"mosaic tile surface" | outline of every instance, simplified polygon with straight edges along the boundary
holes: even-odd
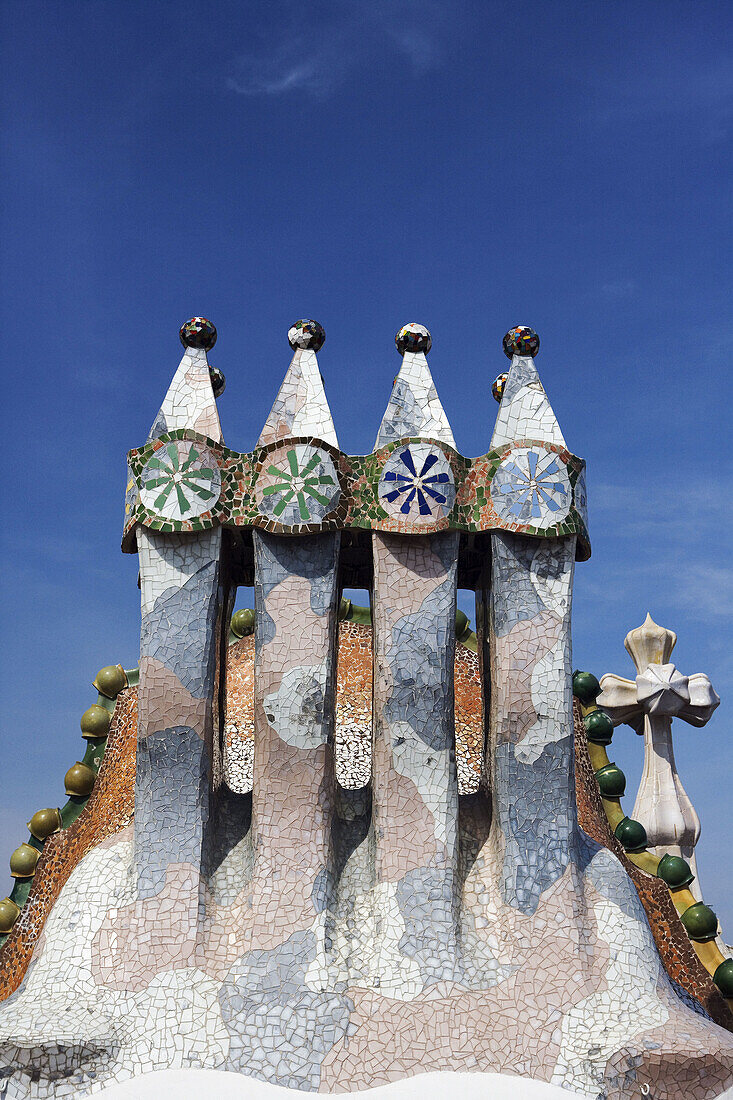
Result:
[[[555,416],[541,382],[533,358],[514,354],[504,387],[491,443],[492,450],[514,441],[531,438],[540,439],[564,448],[566,444]]]
[[[338,474],[331,455],[324,449],[301,443],[287,443],[280,450],[270,451],[256,484],[256,497],[260,513],[289,527],[318,522],[337,507],[340,499],[340,490]]]
[[[454,449],[455,443],[451,429],[436,390],[424,351],[412,351],[406,350],[376,440],[375,449],[405,437],[425,436],[442,440]]]
[[[331,872],[329,825],[333,810],[333,706],[336,667],[338,534],[314,536],[292,540],[258,531],[254,533],[255,555],[256,664],[254,718],[253,829],[255,887],[267,892],[271,880],[280,880],[285,892],[294,891],[291,913],[283,913],[283,919],[297,922],[314,916],[323,900],[311,895],[326,889]]]
[[[388,515],[398,518],[402,516],[441,518],[449,514],[452,508],[456,493],[454,479],[450,463],[443,452],[429,443],[415,442],[409,445],[395,449],[385,463],[379,484],[379,496],[381,505]]]
[[[520,325],[508,330],[503,339],[503,346],[504,352],[510,360],[515,354],[527,357],[536,357],[540,346],[539,336],[534,330],[527,326]]]
[[[541,529],[555,525],[565,519],[569,513],[572,499],[572,491],[566,468],[552,452],[544,452],[530,448],[515,448],[501,463],[491,484],[491,494],[495,509],[500,518],[528,524]]]
[[[181,440],[170,442],[149,459],[142,472],[140,498],[143,507],[170,520],[180,520],[198,515],[209,510],[218,499],[221,487],[221,479],[216,458],[204,447]]]
[[[376,529],[410,534],[431,533],[446,529],[476,531],[503,529],[544,537],[578,534],[578,560],[591,555],[585,517],[584,462],[559,445],[531,437],[501,446],[474,460],[463,458],[442,440],[410,437],[388,444],[368,456],[349,456],[321,442],[319,437],[294,437],[247,454],[237,453],[195,433],[180,430],[167,434],[130,453],[127,516],[122,549],[133,550],[135,524],[168,533],[200,531],[216,526],[255,527],[289,535],[350,528]],[[180,445],[182,454],[216,458],[220,481],[203,473],[197,482],[203,493],[182,485],[187,502],[176,519],[169,510],[175,507],[175,485],[157,508],[156,501],[169,482],[157,482],[166,473],[150,462],[170,464],[167,447]],[[221,489],[214,500],[207,494],[221,483]],[[528,502],[527,509],[509,507]],[[319,455],[313,469],[307,466]]]
[[[173,1065],[226,1069],[305,1092],[345,1092],[432,1071],[502,1072],[553,1083],[600,1100],[648,1094],[659,1100],[708,1100],[733,1083],[733,1036],[685,1000],[666,973],[634,881],[614,851],[580,830],[575,789],[570,622],[574,562],[585,527],[571,503],[583,465],[569,454],[531,358],[513,353],[489,455],[472,463],[458,455],[425,358],[426,334],[412,330],[379,434],[377,452],[359,459],[340,453],[307,328],[300,325],[294,358],[256,450],[246,457],[222,447],[204,349],[188,349],[146,448],[130,454],[131,471],[141,492],[162,493],[182,517],[195,496],[208,507],[194,518],[173,519],[138,502],[131,513],[139,544],[142,618],[134,834],[123,828],[88,850],[60,890],[23,981],[0,1009],[0,1063],[6,1098],[82,1096],[106,1082]],[[478,582],[480,684],[474,685],[470,712],[472,793],[459,798],[454,701],[456,589],[463,531],[491,531]],[[350,522],[371,531],[374,633],[370,659],[363,646],[354,696],[336,685],[342,540]],[[253,678],[237,673],[254,701],[226,711],[223,631],[233,603],[223,520],[252,530],[256,612]],[[194,493],[181,474],[209,469],[215,455],[222,487],[216,505]],[[232,745],[246,741],[251,726],[254,741],[251,796]],[[160,466],[144,467],[163,450],[169,457],[165,486]],[[358,748],[349,761],[349,722]],[[351,785],[337,783],[338,759]]]
[[[376,924],[387,923],[391,914],[404,921],[401,958],[388,943],[387,951],[367,960],[371,981],[386,990],[395,985],[405,994],[413,988],[416,994],[424,983],[452,979],[455,966],[455,940],[454,901],[456,894],[458,790],[453,739],[453,669],[454,663],[457,536],[449,532],[418,542],[395,535],[374,535],[374,749],[372,773],[372,819],[375,838]]]
[[[217,442],[221,442],[222,434],[210,376],[207,354],[205,348],[187,347],[149,434],[149,441],[177,429],[190,429]]]
[[[574,707],[576,801],[580,826],[589,837],[614,853],[635,885],[653,931],[657,947],[673,985],[686,1004],[697,1011],[706,1011],[712,1020],[733,1031],[733,1014],[697,956],[691,942],[682,925],[667,888],[661,880],[638,869],[627,857],[622,846],[614,836],[603,808],[600,792],[589,757],[587,737],[582,721],[580,708],[576,700]]]
[[[25,975],[34,950],[43,943],[45,923],[49,913],[77,864],[95,847],[131,825],[134,809],[136,744],[137,736],[137,687],[122,692],[118,699],[97,781],[83,813],[72,825],[47,839],[33,882],[33,888],[20,916],[0,953],[0,1000],[5,999],[18,988]]]
[[[58,988],[58,997],[63,999],[65,1013],[69,1004],[69,990],[72,991],[72,1003],[79,995],[88,1000],[90,996],[95,1000],[104,994],[108,1013],[119,1014],[124,1021],[123,1030],[116,1026],[115,1034],[125,1036],[123,1056],[127,1067],[147,1067],[167,1064],[166,1043],[174,1044],[181,1052],[181,1064],[221,1065],[223,1061],[223,1050],[229,1050],[227,1037],[221,1029],[218,1044],[212,1044],[219,1017],[214,994],[219,985],[215,980],[211,985],[211,995],[206,995],[208,969],[212,964],[211,958],[206,964],[207,948],[211,946],[211,940],[203,936],[199,958],[205,969],[176,972],[165,984],[165,999],[160,1000],[160,1011],[156,1019],[156,1028],[164,1023],[165,1033],[157,1039],[152,1052],[146,1030],[150,1025],[150,1000],[157,985],[148,988],[146,1009],[146,992],[141,989],[135,996],[125,995],[123,990],[111,991],[99,986],[80,972],[77,964],[70,968],[69,962],[64,969],[63,956],[69,949],[69,936],[74,944],[74,956],[79,945],[79,903],[83,903],[83,928],[90,923],[92,931],[99,920],[98,911],[89,913],[85,895],[87,889],[95,893],[108,890],[109,875],[95,863],[97,850],[107,866],[104,850],[96,849],[81,866],[84,874],[89,874],[88,887],[78,880],[74,880],[71,898],[74,909],[65,911],[62,905],[53,912],[58,921],[47,926],[41,958],[50,950],[50,955],[40,969],[33,967],[25,984],[31,994],[40,988]],[[513,1069],[517,1072],[533,1072],[535,1063],[523,1045],[518,1051],[512,1028],[507,1033],[507,1045],[502,1046],[495,1030],[495,1022],[506,1018],[508,1028],[510,1012],[518,1012],[516,980],[510,977],[501,983],[489,982],[485,994],[476,994],[466,1002],[466,1017],[460,1015],[461,1027],[457,1031],[457,1022],[452,1020],[454,1009],[461,1009],[460,984],[444,994],[425,1001],[421,998],[390,1000],[384,1002],[384,1008],[391,1004],[390,1014],[385,1017],[383,1010],[379,1016],[380,1026],[370,1031],[364,1012],[371,1012],[378,1002],[366,1005],[363,993],[357,998],[362,1012],[356,1016],[352,1013],[350,1018],[361,1024],[354,1034],[360,1053],[355,1056],[354,1065],[358,1071],[357,1075],[345,1073],[341,1078],[350,1087],[357,1087],[357,1079],[363,1085],[368,1080],[373,1080],[365,1070],[364,1060],[371,1051],[371,1059],[379,1052],[378,1063],[385,1068],[377,1075],[378,1080],[394,1079],[396,1067],[401,1066],[403,1072],[409,1072],[409,1067],[415,1064],[415,1048],[419,1051],[420,1067],[439,1064],[446,1069],[458,1064],[473,1070],[490,1065]],[[584,902],[579,908],[567,904],[570,899],[566,893],[559,909],[548,907],[549,899],[545,899],[542,909],[543,928],[528,942],[524,942],[524,931],[517,942],[518,927],[513,929],[509,914],[517,911],[504,909],[493,888],[486,892],[485,869],[483,874],[468,875],[461,905],[462,921],[468,931],[491,917],[490,923],[484,933],[495,944],[503,944],[502,952],[506,953],[510,944],[523,943],[522,949],[517,954],[516,945],[508,957],[519,964],[519,973],[525,971],[532,977],[531,992],[527,990],[527,1013],[537,1003],[537,982],[547,983],[548,977],[542,969],[538,975],[537,960],[543,958],[546,952],[561,963],[563,957],[562,936],[559,943],[547,935],[547,928],[559,927],[556,918],[562,916],[563,928],[575,927],[582,918]],[[68,1087],[68,1095],[74,1095],[76,1090],[91,1085],[90,1073],[101,1074],[104,1080],[107,1071],[106,1058],[95,1054],[93,1049],[82,1050],[77,1049],[51,1060],[57,1073],[68,1070],[68,1078],[59,1077],[54,1088],[60,1089],[54,1094],[63,1095],[63,1089]],[[697,1072],[702,1064],[709,1063],[710,1068],[704,1090],[690,1095],[716,1095],[716,1090],[722,1091],[722,1083],[727,1079],[719,1064],[721,1048],[719,1038],[711,1043],[711,1032],[698,1032],[697,1044],[698,1054],[694,1063]],[[486,857],[485,822],[480,811],[463,814],[461,841],[464,861],[469,853],[483,850],[484,854],[477,862],[481,863]],[[112,900],[107,894],[107,902],[125,902],[132,887],[124,885],[133,872],[131,844],[123,833],[120,840],[123,859],[112,864],[118,868],[119,885]],[[623,1082],[625,1074],[630,1083],[626,1092],[620,1091],[613,1095],[630,1096],[638,1082],[648,1080],[644,1059],[637,1054],[625,1064],[622,1072],[614,1070],[617,1080]],[[186,1034],[186,1019],[191,1019],[191,1012],[196,1020],[203,1022],[213,1013],[210,1023],[205,1024],[207,1051],[195,1046],[193,1033]],[[35,1020],[40,1029],[46,1029],[54,1011],[54,1003],[35,1009]],[[264,995],[263,1014],[273,1022],[277,1017],[271,1014],[276,1011],[275,989]],[[589,984],[593,984],[592,973],[595,965],[603,961],[604,953],[597,948],[586,959],[586,965],[590,967]],[[436,1058],[436,1050],[425,1050],[442,1041],[449,1043],[451,1058]],[[568,1003],[562,998],[568,993],[558,995],[562,987],[550,983],[546,994],[561,1005]],[[574,1080],[588,1081],[594,1078],[587,1065],[582,1066],[579,1073],[577,1066],[572,1072]],[[30,1053],[16,1052],[15,1047],[9,1056],[12,1064],[17,1067],[30,1059]],[[83,1035],[84,1016],[77,1014],[69,1022],[69,1027],[77,1029],[77,1035]],[[242,863],[236,859],[236,850],[227,858],[230,865],[229,876],[236,876],[237,868]],[[662,1071],[660,1096],[675,1096],[674,1086],[665,1084]],[[385,1037],[405,1034],[405,1046],[397,1046],[391,1038],[384,1051]],[[578,966],[577,946],[584,941],[575,941],[571,933],[573,966]],[[486,1028],[482,1033],[481,1026],[487,999],[491,1008],[491,1017],[486,1019]],[[174,1025],[172,1017],[168,1018],[166,1004],[174,1014],[181,1015],[181,1025]],[[16,1068],[19,1091],[14,1095],[25,1095],[22,1076]],[[669,1036],[659,1048],[666,1057],[670,1055]],[[596,1059],[598,1079],[602,1080],[602,1057]],[[535,1038],[529,1048],[537,1053],[537,1025],[534,1024]],[[260,1073],[266,1079],[273,1079],[267,1064]],[[467,1045],[462,1055],[459,1037],[465,1033]],[[611,1013],[619,1007],[618,993],[610,1006]],[[84,941],[90,951],[94,951],[94,937]],[[656,1047],[651,1047],[648,1054],[652,1061],[657,1057]],[[225,893],[220,877],[218,883],[213,889]],[[628,898],[623,904],[624,909],[635,909]],[[503,988],[507,989],[504,998],[497,1001],[497,995]],[[623,924],[616,931],[616,938],[624,936]],[[636,914],[643,930],[645,924],[640,911]],[[355,809],[353,804],[341,810],[341,814]],[[476,1044],[482,1052],[479,1058],[474,1057]],[[485,903],[494,896],[495,902],[487,909]],[[286,1000],[288,1013],[292,1000],[291,994]],[[230,1064],[243,1065],[236,1056]],[[455,1064],[451,1059],[454,1049],[458,1055]],[[571,897],[577,886],[568,885]],[[685,1057],[689,1058],[689,1046],[684,1046]],[[0,1025],[5,1023],[4,1013],[0,1013]],[[565,1079],[564,1071],[555,1077]],[[428,1030],[428,1039],[424,1038],[424,1028]],[[613,871],[614,861],[613,856],[609,868]],[[277,971],[272,971],[273,978],[277,981]],[[654,1073],[659,1077],[660,1069],[655,1068]],[[680,1001],[677,993],[673,991],[675,1000]],[[251,970],[248,988],[252,986]],[[492,926],[495,930],[494,935],[488,930]],[[305,943],[307,957],[311,954]],[[268,953],[266,959],[275,961]],[[233,910],[230,899],[229,914]],[[321,1080],[321,1088],[325,1088],[325,1082]],[[87,873],[86,864],[91,860]],[[596,1094],[601,1095],[599,1085]],[[645,949],[649,952],[648,942]],[[476,894],[477,889],[482,900]],[[632,973],[631,980],[636,981]],[[245,1067],[245,1072],[252,1071]]]
[[[337,439],[319,370],[316,352],[310,348],[296,347],[291,364],[259,439],[261,446],[286,437],[313,436],[337,447]]]
[[[156,895],[164,886],[168,866],[188,865],[199,870],[210,806],[206,778],[210,770],[215,714],[214,697],[218,643],[217,624],[220,620],[222,599],[219,570],[221,530],[212,530],[193,539],[180,536],[167,537],[139,529],[142,618],[141,641],[135,829],[141,895]],[[177,798],[169,797],[173,786]]]
[[[340,622],[338,633],[338,666],[335,707],[334,762],[336,781],[345,790],[357,790],[370,784],[372,767],[372,705],[373,671],[372,632],[371,626],[350,622]],[[225,782],[235,793],[247,793],[252,790],[254,749],[254,637],[243,639],[229,649],[227,664],[227,697],[225,727]],[[478,790],[482,765],[483,721],[480,680],[477,655],[457,644],[454,667],[455,699],[455,747],[459,794],[472,794]]]
[[[249,635],[230,648],[227,657],[226,709],[225,714],[223,756],[224,780],[227,787],[236,794],[246,794],[251,791],[254,753],[254,635]]]
[[[414,534],[450,529],[476,531],[503,529],[539,536],[578,535],[577,550],[581,561],[590,555],[583,461],[569,453],[531,357],[515,354],[499,395],[501,400],[490,453],[471,461],[459,455],[423,350],[405,350],[373,451],[370,456],[349,456],[340,452],[314,349],[299,346],[312,340],[308,331],[295,342],[295,354],[260,437],[258,449],[247,454],[223,448],[204,350],[189,348],[146,445],[129,453],[123,549],[133,552],[136,523],[164,532],[191,532],[217,526],[257,526],[273,532],[297,534],[354,527]],[[405,326],[407,344],[430,346],[427,329]],[[197,368],[196,408],[189,393],[192,370],[188,356],[203,356]],[[201,431],[204,423],[215,425],[213,437]]]
[[[226,595],[220,568],[222,533],[218,527],[193,536],[167,535],[140,527],[137,533],[141,596],[141,631],[134,832],[136,890],[134,902],[110,916],[103,935],[109,947],[106,971],[124,976],[187,965],[194,948],[203,886],[201,873],[206,857],[211,804],[209,787],[214,771],[213,747],[218,738],[218,664],[221,647],[222,616]],[[172,523],[187,516],[209,515],[222,487],[217,461],[206,445],[181,439],[161,445],[160,434],[175,429],[191,429],[218,444],[222,438],[205,349],[217,335],[205,318],[195,318],[181,332],[181,340],[206,345],[187,347],[149,437],[153,450],[139,481],[142,507],[147,500]]]

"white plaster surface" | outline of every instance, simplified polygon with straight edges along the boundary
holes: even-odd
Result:
[[[591,1097],[589,1093],[580,1093],[541,1082],[500,1074],[430,1073],[367,1090],[341,1094],[353,1099],[384,1100],[501,1100],[569,1100],[573,1097]],[[150,1073],[123,1083],[117,1083],[94,1093],[110,1100],[198,1100],[204,1097],[219,1100],[283,1100],[287,1097],[311,1095],[269,1084],[239,1074],[199,1069],[178,1069]],[[722,1097],[733,1097],[733,1090],[728,1090]]]

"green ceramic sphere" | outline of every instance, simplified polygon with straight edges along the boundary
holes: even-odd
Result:
[[[39,850],[29,844],[24,843],[14,850],[10,858],[10,872],[13,878],[27,878],[32,877],[35,873],[37,863],[40,856]]]
[[[352,601],[343,597],[341,597],[339,605],[338,618],[341,621],[345,621],[348,617],[351,611],[352,605]]]
[[[596,697],[600,694],[601,689],[597,678],[588,672],[577,671],[573,673],[572,684],[573,693],[584,705],[588,706],[595,702]]]
[[[472,634],[470,622],[464,612],[457,610],[455,620],[456,638],[462,642]]]
[[[62,825],[60,811],[56,808],[47,808],[39,810],[35,813],[27,824],[29,830],[34,837],[39,840],[44,840],[51,835],[60,829]]]
[[[619,798],[624,795],[626,786],[626,778],[622,770],[614,763],[610,763],[594,772],[602,795],[608,798]]]
[[[121,666],[110,665],[103,668],[98,672],[93,685],[99,693],[113,700],[126,685],[127,681],[124,671]]]
[[[678,889],[689,885],[695,879],[689,865],[683,858],[666,853],[661,859],[656,874],[672,889]]]
[[[696,903],[689,907],[681,916],[682,922],[691,939],[697,942],[707,942],[712,940],[717,936],[718,922],[716,915],[709,907],[702,903]]]
[[[0,901],[0,934],[6,934],[10,932],[20,913],[20,909],[11,899],[6,897]]]
[[[718,966],[713,975],[713,980],[716,985],[724,997],[729,998],[733,998],[733,958],[727,958]]]
[[[585,716],[583,720],[588,740],[592,743],[602,745],[607,745],[611,743],[613,737],[614,727],[611,718],[603,710],[596,710]]]
[[[64,778],[66,794],[70,796],[83,797],[87,796],[93,788],[96,776],[94,771],[86,765],[81,762],[76,762],[67,772]]]
[[[236,612],[232,617],[230,624],[231,631],[240,638],[253,633],[255,625],[255,612],[251,609],[243,609]]]
[[[639,822],[625,816],[617,825],[614,834],[627,852],[635,853],[644,851],[647,845],[647,836],[644,826]]]
[[[82,715],[80,723],[83,737],[88,738],[102,738],[108,735],[111,717],[110,713],[103,707],[97,704],[93,704]]]

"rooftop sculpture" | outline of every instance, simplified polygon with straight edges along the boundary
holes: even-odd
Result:
[[[626,722],[644,735],[645,751],[643,776],[633,811],[634,817],[644,822],[649,849],[661,856],[668,854],[686,858],[697,880],[697,870],[694,850],[700,835],[700,821],[677,773],[672,742],[671,719],[676,716],[693,726],[703,727],[721,702],[707,676],[699,672],[686,677],[668,661],[677,639],[676,633],[660,628],[648,614],[645,623],[627,635],[625,645],[633,659],[638,673],[635,682],[609,673],[602,678],[599,703],[615,723]],[[693,891],[701,900],[696,883]]]
[[[664,659],[630,682],[572,672],[570,620],[574,565],[589,558],[584,462],[569,451],[534,364],[540,337],[519,325],[503,338],[511,368],[493,384],[499,408],[488,453],[473,460],[459,454],[429,369],[430,332],[410,323],[395,338],[402,360],[371,455],[351,456],[340,451],[317,360],[326,335],[316,321],[300,320],[288,332],[293,359],[254,450],[242,453],[224,446],[216,404],[225,379],[207,363],[217,330],[198,316],[180,329],[185,352],[146,442],[130,452],[122,549],[139,557],[142,619],[139,670],[108,666],[94,681],[99,696],[81,719],[89,751],[66,775],[68,805],[35,813],[16,863],[16,888],[0,905],[4,1006],[0,1006],[0,1061],[8,1098],[82,1095],[116,1080],[178,1065],[226,1070],[296,1090],[336,1092],[370,1088],[429,1072],[515,1075],[593,1097],[720,1098],[733,1080],[733,963],[719,949],[715,915],[690,891],[691,867],[620,810],[625,778],[605,754],[615,725],[681,688]],[[476,633],[456,617],[457,587],[476,591]],[[237,586],[254,586],[254,610],[233,613]],[[342,589],[368,588],[372,607],[355,610]],[[681,715],[699,724],[705,704],[690,692]],[[665,683],[642,688],[650,674]]]

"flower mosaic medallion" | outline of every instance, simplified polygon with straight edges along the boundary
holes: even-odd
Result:
[[[255,490],[259,510],[263,515],[286,526],[318,523],[339,504],[341,492],[336,466],[328,452],[310,444],[297,443],[283,446],[272,451],[264,460]]]
[[[571,506],[572,492],[566,466],[555,453],[527,448],[520,448],[513,451],[502,461],[491,483],[491,495],[495,511],[501,520],[510,521],[543,529],[561,522],[567,517]]]
[[[140,479],[141,486],[140,499],[146,509],[168,520],[179,521],[195,518],[208,511],[217,503],[221,489],[221,476],[216,459],[206,446],[185,440],[170,441],[157,450],[144,467]]]
[[[397,518],[404,517],[414,520],[422,518],[431,521],[442,518],[450,512],[455,500],[455,482],[449,461],[441,450],[428,443],[416,442],[396,449],[387,460],[380,480],[378,492],[380,504],[390,516]]]

